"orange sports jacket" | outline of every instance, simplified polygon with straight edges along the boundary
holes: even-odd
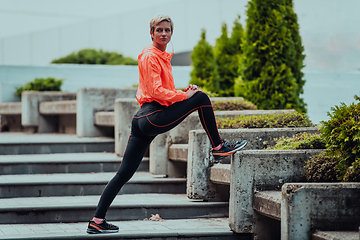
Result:
[[[148,45],[142,52],[138,57],[139,79],[139,84],[136,96],[136,98],[141,107],[145,102],[149,102],[156,101],[162,105],[168,106],[176,102],[182,101],[187,99],[187,94],[180,90],[176,90],[175,87],[172,73],[172,69],[170,61],[173,55],[166,52],[163,52],[151,45]]]

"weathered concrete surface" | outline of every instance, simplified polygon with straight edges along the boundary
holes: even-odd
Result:
[[[0,115],[14,115],[21,114],[21,102],[13,102],[9,103],[0,103]]]
[[[205,131],[203,130],[194,130],[189,132],[188,163],[188,188],[187,192],[190,199],[216,199],[216,192],[214,192],[210,179],[210,169],[208,169],[213,163],[213,158],[210,152],[211,146]],[[263,149],[265,140],[269,145],[274,145],[274,138],[278,138],[282,136],[292,136],[300,132],[309,132],[314,133],[319,130],[316,128],[280,128],[276,129],[220,129],[219,132],[222,138],[226,141],[236,141],[244,139],[248,141],[247,146],[243,149]]]
[[[123,156],[125,150],[127,145],[128,140],[130,136],[132,119],[136,112],[139,110],[140,106],[135,98],[120,98],[115,100],[114,113],[114,117],[115,123],[114,121],[115,149],[115,153],[120,156]]]
[[[350,231],[316,231],[316,232],[312,234],[312,240],[360,240],[360,232]]]
[[[80,137],[89,137],[102,136],[108,134],[100,128],[95,125],[95,112],[104,111],[114,111],[115,99],[120,98],[126,98],[135,97],[137,89],[135,88],[79,88],[77,92],[77,135]]]
[[[115,115],[113,111],[111,112],[96,112],[95,115],[95,125],[99,126],[108,127],[114,127],[115,123]]]
[[[189,135],[188,136],[189,131],[199,129],[203,129],[200,121],[197,112],[193,112],[186,119],[177,126],[169,131],[165,133],[161,134],[155,138],[151,144],[150,149],[150,171],[155,174],[164,174],[170,176],[176,176],[177,173],[173,173],[172,169],[174,169],[171,162],[169,162],[169,153],[168,148],[173,144],[184,144],[188,143]],[[215,118],[232,117],[250,115],[272,114],[276,113],[289,112],[293,112],[294,110],[248,110],[244,111],[215,111]],[[258,146],[255,148],[262,149],[267,142],[268,137],[260,135],[256,139]],[[214,98],[217,100],[227,100],[227,98]],[[204,135],[204,140],[208,138],[207,135]],[[240,138],[236,136],[234,139],[238,140]],[[274,144],[272,137],[270,143]],[[273,132],[279,131],[278,129],[274,129]],[[317,131],[317,128],[313,128],[314,131]],[[176,168],[175,167],[175,171],[178,172]],[[213,98],[210,99],[213,101]]]
[[[253,208],[257,211],[263,215],[279,220],[281,219],[281,191],[255,191],[254,195]]]
[[[231,172],[231,168],[230,170],[231,165],[229,164],[214,164],[210,169],[210,179],[213,183],[220,184],[230,185]]]
[[[54,124],[54,118],[49,118],[40,114],[39,109],[39,102],[53,101],[76,100],[76,93],[56,92],[49,92],[27,91],[22,92],[22,110],[21,119],[23,127],[38,127],[38,132],[41,133],[56,132],[58,126]]]
[[[319,153],[324,150],[244,150],[236,153],[232,159],[231,168],[230,198],[229,221],[231,229],[238,233],[250,233],[254,232],[254,227],[255,223],[253,206],[254,200],[254,194],[255,190],[280,190],[283,184],[289,182],[298,182],[303,180],[304,168],[305,161],[311,156]]]
[[[76,100],[68,100],[66,101],[59,101],[43,102],[39,103],[39,110],[40,114],[47,115],[53,115],[72,114],[76,114]]]
[[[188,144],[174,144],[169,147],[169,159],[175,161],[187,162],[188,154]]]
[[[283,185],[282,190],[281,217],[281,240],[298,240],[307,239],[309,232],[317,229],[325,231],[335,231],[339,230],[346,231],[358,231],[360,222],[360,206],[359,202],[360,196],[360,183],[288,183]]]

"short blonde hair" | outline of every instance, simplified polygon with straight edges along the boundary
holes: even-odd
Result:
[[[169,16],[164,14],[159,14],[157,15],[153,18],[151,19],[150,24],[150,33],[154,33],[155,27],[161,22],[166,21],[170,23],[171,27],[171,33],[173,33],[174,26],[173,22]]]

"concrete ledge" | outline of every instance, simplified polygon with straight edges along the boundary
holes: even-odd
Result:
[[[235,153],[232,160],[231,169],[230,200],[229,221],[231,229],[235,232],[240,233],[253,233],[255,228],[255,222],[253,205],[254,203],[254,194],[255,190],[280,190],[284,183],[293,182],[300,182],[304,180],[303,178],[305,161],[309,159],[310,157],[323,151],[323,150],[246,150]]]
[[[316,232],[312,234],[312,240],[360,240],[360,232],[350,231],[316,231]]]
[[[169,159],[176,161],[187,162],[188,154],[188,144],[174,144],[169,147]]]
[[[95,125],[95,113],[105,111],[114,111],[115,100],[118,98],[129,98],[131,97],[135,99],[137,88],[80,88],[77,92],[77,105],[76,132],[79,137],[87,137],[104,136],[108,136],[109,132]],[[111,132],[112,136],[114,134],[112,130]]]
[[[95,115],[95,125],[99,126],[108,127],[114,127],[115,123],[115,116],[114,112],[96,112]]]
[[[360,220],[360,207],[359,203],[360,195],[360,183],[288,183],[283,185],[282,190],[281,215],[281,233],[282,239],[307,239],[309,232],[318,229],[325,231],[358,231]]]
[[[254,209],[263,215],[267,216],[274,219],[279,220],[281,219],[281,191],[255,191],[254,195],[253,206]]]
[[[231,171],[230,164],[216,164],[210,168],[210,180],[214,183],[219,184],[230,185]]]
[[[11,102],[9,103],[0,103],[0,115],[16,115],[21,114],[21,108],[22,110],[21,103],[22,102]]]
[[[39,113],[43,115],[55,115],[72,114],[76,114],[76,100],[68,100],[66,101],[57,101],[45,102],[41,102],[39,105]]]

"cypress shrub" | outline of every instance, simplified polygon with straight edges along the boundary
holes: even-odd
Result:
[[[234,24],[231,35],[232,36],[228,37],[227,25],[224,23],[222,26],[222,34],[216,41],[214,49],[216,62],[218,70],[219,78],[219,85],[220,87],[217,92],[221,96],[234,96],[234,86],[235,80],[238,76],[239,61],[242,52],[241,48],[241,44],[243,36],[243,29],[241,23],[239,22],[240,16],[234,21]]]
[[[306,105],[303,98],[299,95],[303,93],[303,87],[305,83],[304,76],[302,70],[305,66],[303,62],[305,58],[304,49],[299,31],[299,26],[296,14],[293,9],[293,0],[285,0],[285,12],[286,10],[285,19],[287,22],[287,27],[289,28],[292,40],[293,40],[295,49],[294,54],[292,54],[290,59],[287,61],[291,69],[292,74],[296,80],[297,85],[297,90],[296,95],[299,96],[299,106],[301,112],[305,113],[307,112]]]
[[[246,99],[254,103],[260,109],[295,109],[302,112],[302,110],[298,94],[298,85],[287,60],[292,59],[296,51],[287,22],[284,17],[286,12],[284,0],[249,0],[247,7],[247,20],[246,31],[243,46],[243,55],[241,63],[241,75],[236,81],[235,96],[242,96]]]
[[[216,66],[215,61],[213,48],[206,40],[206,30],[202,28],[201,37],[198,43],[195,47],[191,55],[192,65],[191,78],[190,83],[198,86],[206,91],[216,93],[219,87],[219,80]]]

